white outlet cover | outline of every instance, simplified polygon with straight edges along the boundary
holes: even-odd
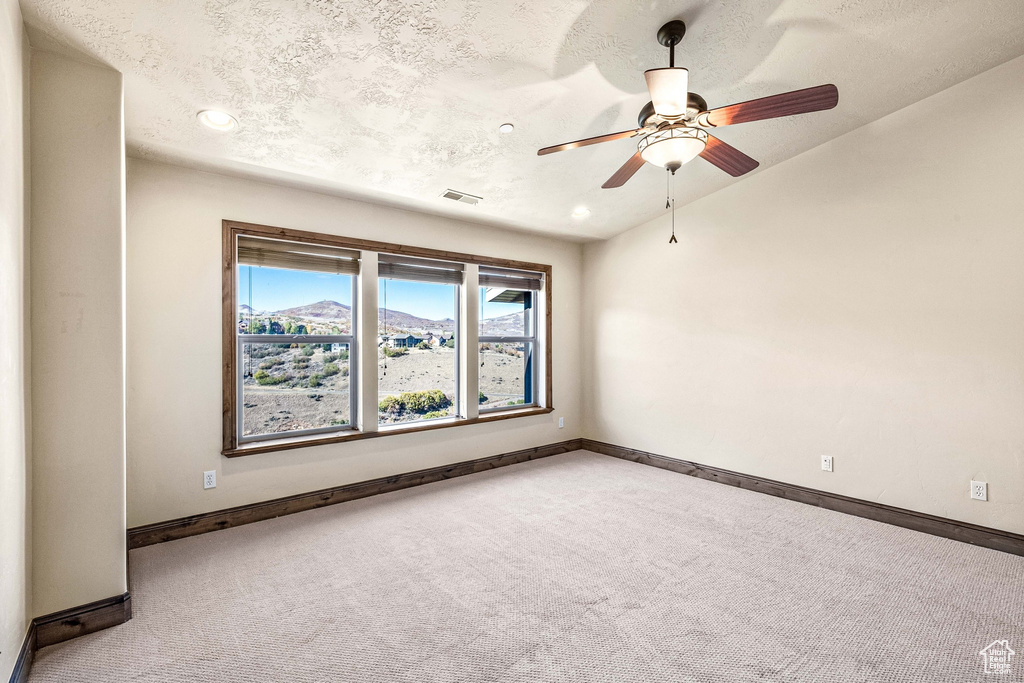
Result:
[[[833,456],[822,456],[821,461],[821,467],[823,471],[832,472],[833,470]]]
[[[558,428],[564,428],[564,417],[559,417],[558,422]]]
[[[204,474],[203,484],[205,489],[216,488],[216,471],[205,471]]]
[[[974,499],[982,501],[987,501],[987,483],[985,482],[976,481],[972,480],[971,482],[970,495],[971,499]]]

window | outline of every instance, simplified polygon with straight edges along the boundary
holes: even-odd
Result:
[[[463,271],[463,264],[386,255],[379,256],[379,315],[378,424],[382,427],[457,416],[459,407],[459,377],[458,310]]]
[[[352,376],[355,279],[358,267],[357,252],[242,236],[237,244],[237,352],[238,365],[237,398],[238,442],[263,440],[286,435],[295,436],[352,428],[355,423]]]
[[[229,457],[550,413],[552,409],[551,364],[551,267],[542,265],[229,221],[223,221],[223,454]]]
[[[479,273],[480,326],[479,331],[479,405],[482,412],[536,405],[537,367],[535,360],[537,345],[537,301],[542,282],[542,274],[481,267]]]

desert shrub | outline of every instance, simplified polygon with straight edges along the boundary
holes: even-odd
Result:
[[[517,405],[521,405],[525,404],[525,403],[524,399],[520,399],[512,401],[511,401],[506,404],[506,405],[510,406]]]
[[[430,343],[426,341],[422,341],[417,344],[417,348],[424,350],[429,350],[431,347]]]
[[[298,368],[307,368],[310,363],[310,358],[303,356],[298,356],[293,359],[293,367]]]
[[[348,377],[349,375],[349,368],[346,364],[346,366],[341,367],[341,373],[340,373],[342,377]]]
[[[259,365],[259,369],[264,370],[268,370],[276,366],[282,365],[284,362],[284,360],[280,358],[272,358],[263,362]]]
[[[478,402],[482,404],[486,402],[488,398],[482,391],[478,391]]]
[[[379,401],[379,411],[385,413],[396,413],[401,412],[403,405],[400,397],[396,396],[386,396],[385,398]]]
[[[454,349],[455,347],[455,343],[454,338],[453,338],[446,341],[445,345],[447,348],[451,348]]]
[[[444,417],[450,416],[449,415],[448,411],[430,411],[432,412],[425,413],[422,417],[425,419],[430,419]]]
[[[348,420],[342,419],[333,419],[330,423],[331,426],[344,426],[349,424]]]
[[[271,348],[263,346],[252,345],[250,349],[249,353],[252,358],[263,358],[272,355],[276,352]]]
[[[333,376],[339,374],[340,370],[339,366],[333,363],[326,363],[323,370],[323,376],[328,377]]]
[[[339,355],[335,353],[329,353],[324,355],[324,362],[329,363],[338,360]]]
[[[291,376],[286,373],[282,375],[271,375],[264,370],[258,370],[254,375],[254,379],[261,385],[274,385],[283,383],[291,380]]]
[[[302,348],[302,354],[307,357],[314,355],[315,351],[315,345],[307,345]]]
[[[398,396],[388,396],[379,402],[379,411],[386,413],[394,413],[413,412],[422,414],[439,411],[446,412],[452,404],[451,399],[440,390],[431,390],[412,392],[404,392]]]
[[[323,377],[324,376],[318,373],[314,373],[309,376],[308,381],[308,387],[314,388],[320,386],[322,382]]]
[[[337,355],[339,360],[348,360],[349,358],[349,351],[346,349],[339,351]]]
[[[385,356],[390,358],[403,356],[407,354],[407,349],[403,348],[393,348],[385,346],[383,348],[383,352]]]

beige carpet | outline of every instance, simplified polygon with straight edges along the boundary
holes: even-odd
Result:
[[[577,452],[131,552],[134,619],[122,626],[39,651],[30,681],[196,681],[507,682],[696,681],[928,681],[1017,681],[1024,678],[1024,559],[599,455]],[[998,638],[1020,652],[1010,675],[985,676],[979,651]]]

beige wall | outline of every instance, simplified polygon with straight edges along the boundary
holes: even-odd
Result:
[[[49,53],[33,51],[31,72],[32,290],[33,552],[33,611],[38,615],[121,594],[125,589],[125,510],[123,288],[122,282],[124,167],[122,115],[122,83],[120,74]]]
[[[547,239],[299,190],[129,158],[128,173],[128,524],[134,526],[563,440],[580,436],[579,286],[582,250],[580,244]],[[221,456],[221,219],[229,219],[553,264],[554,304],[554,413],[494,423],[227,459]],[[217,488],[202,489],[204,470],[218,470]],[[557,429],[558,416],[566,417],[566,428]]]
[[[31,616],[31,476],[28,397],[28,266],[27,139],[27,114],[30,53],[17,0],[3,0],[0,4],[0,126],[0,681],[9,678],[24,639]]]
[[[584,361],[586,436],[675,457],[1016,532],[1024,531],[1024,137],[1019,130],[1024,103],[1024,58],[1019,58],[678,210],[679,244],[670,247],[667,216],[585,249],[583,338],[593,340]],[[989,503],[969,500],[971,478],[989,482]],[[819,470],[823,453],[835,456],[834,474]]]

